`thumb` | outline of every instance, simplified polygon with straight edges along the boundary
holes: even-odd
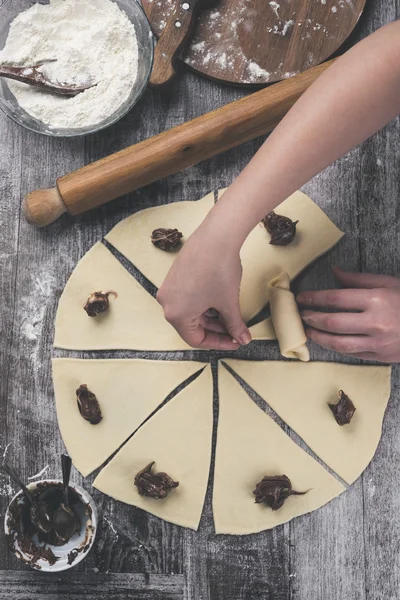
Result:
[[[224,323],[226,329],[231,338],[242,345],[246,345],[250,343],[252,338],[250,332],[242,318],[239,304],[238,302],[227,308],[225,306],[223,310],[219,310],[220,315]]]
[[[368,273],[350,272],[342,270],[340,267],[334,267],[333,272],[335,277],[342,286],[348,288],[354,288],[371,289],[387,287],[388,288],[395,287],[400,285],[400,280],[396,277],[385,275],[374,274]]]

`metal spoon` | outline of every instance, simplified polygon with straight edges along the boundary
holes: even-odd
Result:
[[[71,459],[68,455],[64,454],[62,456],[63,488],[64,499],[59,508],[54,512],[53,519],[53,529],[55,534],[59,540],[65,543],[69,541],[69,540],[78,529],[80,525],[77,515],[74,513],[69,504],[69,483],[72,463]]]
[[[27,66],[23,67],[15,66],[0,65],[0,77],[8,78],[40,88],[58,94],[70,96],[74,96],[98,84],[96,83],[89,82],[83,85],[65,84],[52,81],[43,73],[38,69],[44,64],[50,62],[57,62],[54,60],[46,60],[31,66]]]
[[[0,467],[0,471],[9,476],[22,490],[25,496],[31,505],[30,510],[30,518],[32,523],[37,529],[43,533],[49,533],[52,528],[52,511],[45,502],[39,500],[35,500],[33,496],[16,472],[14,468],[9,464],[4,462]]]

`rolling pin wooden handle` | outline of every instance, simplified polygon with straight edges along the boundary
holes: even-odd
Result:
[[[64,213],[68,211],[58,191],[58,187],[52,189],[44,189],[34,191],[27,195],[23,202],[22,208],[25,217],[28,222],[38,227],[44,227],[52,223],[60,217]]]
[[[202,3],[202,0],[177,0],[173,11],[168,20],[167,24],[156,45],[154,55],[154,62],[149,84],[153,87],[158,89],[163,88],[170,84],[176,75],[177,63],[180,53],[186,45],[191,33],[198,10]]]
[[[318,66],[292,78],[276,84],[132,146],[62,177],[57,180],[57,189],[32,192],[25,200],[23,210],[29,222],[39,227],[49,224],[65,211],[73,215],[80,214],[184,169],[271,131],[319,75],[324,72],[333,61]]]

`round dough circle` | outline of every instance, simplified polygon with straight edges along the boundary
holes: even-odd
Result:
[[[386,367],[358,367],[323,363],[231,361],[227,360],[231,375],[220,362],[218,372],[220,415],[218,424],[213,499],[216,533],[246,534],[270,528],[321,506],[344,491],[365,468],[373,456],[380,437],[383,417],[390,392],[390,369]],[[110,459],[93,484],[107,494],[184,527],[198,528],[208,481],[213,423],[213,385],[210,366],[188,360],[91,359],[59,358],[53,359],[53,376],[58,418],[63,439],[76,467],[86,476]],[[198,201],[179,202],[140,211],[120,223],[104,238],[113,249],[98,241],[77,265],[60,297],[55,326],[55,347],[67,350],[123,350],[184,351],[190,348],[166,321],[156,300],[122,264],[120,256],[132,263],[156,288],[161,285],[177,254],[160,251],[150,241],[151,232],[158,227],[180,229],[186,240],[201,223],[214,204],[214,193]],[[308,359],[301,322],[288,282],[339,241],[343,234],[306,195],[298,191],[279,206],[275,211],[299,222],[295,241],[286,247],[271,246],[265,228],[257,225],[242,247],[243,278],[240,301],[244,317],[249,320],[263,308],[270,296],[275,322],[268,319],[251,328],[254,339],[279,339],[283,355]],[[252,487],[265,475],[288,475],[296,490],[310,490],[305,496],[291,496],[278,512],[253,503]],[[136,472],[155,459],[157,470],[165,470],[181,483],[163,502],[140,496],[133,482]],[[98,399],[104,417],[97,426],[86,422],[79,414],[74,390],[85,383]],[[327,405],[342,387],[358,408],[350,426],[340,428],[336,423]],[[94,291],[114,290],[119,296],[110,298],[110,310],[94,318],[88,317],[82,306]],[[289,434],[279,427],[271,416],[260,411],[231,373],[241,377],[289,427]],[[310,449],[305,452],[289,435],[295,431]],[[185,383],[185,387],[164,405],[164,400]]]

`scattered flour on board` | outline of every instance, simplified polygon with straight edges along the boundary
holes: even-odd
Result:
[[[270,73],[262,68],[256,63],[254,62],[250,62],[248,66],[248,71],[250,75],[250,79],[253,81],[260,79],[268,81],[270,77]]]
[[[203,50],[204,50],[205,46],[205,41],[203,41],[196,43],[191,46],[191,50],[195,52],[199,52]]]
[[[285,22],[282,31],[282,36],[285,36],[289,30],[294,24],[294,20],[289,20]]]
[[[218,65],[222,68],[225,68],[227,65],[227,59],[226,54],[225,52],[218,56],[217,61]]]
[[[277,18],[280,18],[279,12],[280,6],[277,2],[273,1],[270,1],[269,4],[275,14]]]
[[[274,27],[268,27],[266,32],[281,36],[286,36],[286,35],[293,25],[294,27],[295,21],[291,19],[287,21],[286,20],[283,24],[277,25],[272,26]]]
[[[31,66],[43,60],[54,59],[58,61],[45,64],[40,69],[53,80],[68,83],[95,81],[97,85],[74,97],[49,94],[21,83],[10,81],[8,85],[21,107],[34,117],[52,128],[82,128],[96,125],[113,115],[128,99],[136,80],[138,68],[138,45],[134,26],[125,13],[112,0],[50,0],[50,4],[45,5],[37,3],[17,16],[11,24],[5,48],[0,52],[0,63]]]

